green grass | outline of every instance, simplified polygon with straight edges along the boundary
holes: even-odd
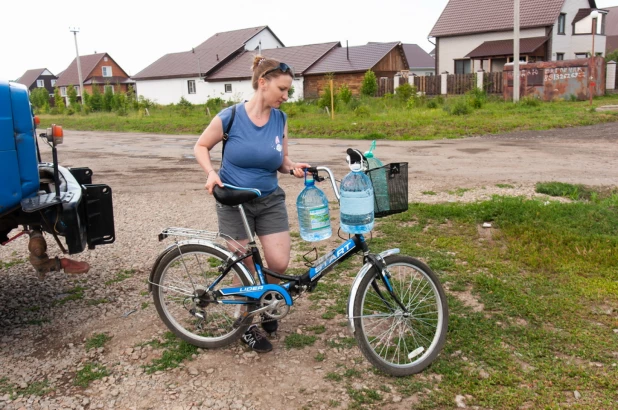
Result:
[[[486,104],[467,115],[451,115],[441,108],[433,109],[422,107],[409,109],[396,99],[375,98],[362,100],[361,104],[367,107],[369,115],[365,117],[355,115],[354,110],[342,105],[333,120],[314,104],[304,102],[283,104],[282,109],[289,114],[290,136],[294,138],[341,138],[366,140],[381,139],[410,140],[424,140],[450,138],[508,132],[519,130],[543,130],[618,121],[618,112],[595,112],[590,110],[588,102],[544,102],[536,106],[506,102],[492,96]],[[160,107],[150,109],[151,116],[145,116],[134,112],[122,117],[112,113],[98,113],[87,115],[57,116],[41,115],[41,129],[53,123],[61,124],[67,129],[80,130],[199,135],[211,118],[205,112],[205,107],[196,105],[179,115],[178,107]],[[594,98],[593,107],[618,104],[618,95]],[[446,105],[450,106],[462,98],[457,96],[447,98]]]
[[[106,342],[110,340],[111,340],[111,336],[108,335],[104,333],[97,333],[99,334],[95,334],[91,337],[86,340],[85,345],[86,350],[90,350],[90,349],[103,347]]]
[[[9,378],[4,377],[0,379],[0,395],[8,394],[11,400],[13,400],[20,396],[26,397],[32,395],[39,396],[43,396],[53,390],[49,385],[48,380],[39,381],[35,381],[28,384],[26,388],[21,388],[17,385],[9,382]]]
[[[317,336],[298,334],[294,333],[286,336],[285,340],[285,344],[286,348],[290,349],[292,348],[301,349],[307,346],[313,345],[317,339]]]
[[[20,259],[15,259],[17,260],[7,261],[7,262],[0,260],[0,269],[7,269],[13,266],[14,266],[22,264],[26,262],[26,260]]]
[[[540,182],[536,184],[536,192],[558,197],[563,197],[574,200],[584,200],[597,201],[609,198],[615,195],[618,195],[618,188],[607,188],[600,191],[597,189],[578,184],[573,184],[558,182]]]
[[[105,285],[110,285],[116,283],[121,282],[132,277],[134,275],[135,271],[134,269],[127,269],[129,270],[124,270],[116,274],[116,276],[112,279],[105,282]]]
[[[568,203],[497,196],[488,201],[473,203],[411,204],[408,212],[382,219],[378,228],[381,232],[379,250],[396,247],[427,262],[449,290],[449,331],[443,352],[425,373],[440,375],[441,381],[416,377],[389,379],[376,371],[377,385],[388,381],[401,396],[420,396],[419,409],[452,408],[455,395],[462,394],[474,397],[466,401],[467,407],[494,408],[556,408],[566,406],[601,409],[615,407],[618,387],[616,347],[618,343],[618,280],[618,196],[607,190],[588,187],[584,196],[558,190],[559,194],[580,199]],[[484,307],[477,313],[460,294],[464,290]],[[372,396],[355,391],[348,394],[358,403]],[[492,222],[492,231],[478,231],[483,222]],[[583,395],[577,402],[571,397],[575,389]]]
[[[63,305],[68,302],[71,301],[75,301],[83,299],[84,295],[84,290],[86,289],[80,286],[75,286],[77,287],[72,288],[67,291],[66,292],[66,296],[53,302],[54,305]]]
[[[95,363],[86,363],[81,369],[77,371],[75,376],[74,383],[76,385],[84,388],[88,387],[91,382],[95,380],[101,379],[109,375],[109,371],[103,365]]]
[[[192,356],[197,353],[197,347],[179,339],[172,332],[166,332],[163,337],[163,341],[154,341],[146,343],[158,349],[163,349],[161,357],[153,360],[149,365],[143,366],[147,373],[151,374],[157,371],[170,369],[178,367],[179,364],[186,360],[192,360]]]
[[[506,188],[510,189],[514,188],[514,186],[510,184],[499,183],[495,185],[497,186],[495,187],[502,188]]]

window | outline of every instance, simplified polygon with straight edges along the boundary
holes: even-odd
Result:
[[[191,94],[196,94],[196,85],[195,80],[189,80],[187,81],[188,87],[188,93]]]
[[[80,96],[80,87],[78,86],[74,86],[75,91],[77,96]]]
[[[471,71],[471,66],[469,58],[468,60],[455,60],[455,74],[469,74]]]
[[[556,53],[556,59],[557,61],[561,61],[564,60],[564,53]]]
[[[112,85],[105,85],[104,88],[104,92],[106,92],[109,88],[111,91],[113,95],[114,93],[114,86]]]
[[[528,57],[526,56],[520,56],[519,61],[520,59],[520,63],[527,63],[528,61]],[[507,58],[507,63],[513,63],[514,61],[514,56]]]
[[[37,87],[41,88],[44,87],[44,80],[37,80]]]
[[[575,53],[575,58],[577,59],[588,58],[588,53]]]
[[[565,35],[565,31],[566,15],[565,13],[561,13],[559,16],[558,21],[558,32],[557,34],[561,35]]]
[[[432,72],[425,72],[425,76],[433,76],[434,73]]]
[[[60,95],[64,97],[65,96],[67,96],[67,88],[65,87],[60,87]]]
[[[103,66],[102,69],[102,76],[105,77],[111,77],[112,75],[112,67],[110,66]]]
[[[51,81],[51,86],[54,87],[56,83],[57,80],[53,79]]]
[[[225,92],[227,93],[231,93],[232,91],[232,84],[225,84]]]

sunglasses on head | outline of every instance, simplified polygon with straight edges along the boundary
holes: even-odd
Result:
[[[267,76],[269,74],[278,70],[282,72],[283,73],[289,73],[293,78],[294,76],[294,72],[292,68],[291,67],[284,63],[280,63],[277,67],[270,69],[264,72],[261,77],[263,78]]]

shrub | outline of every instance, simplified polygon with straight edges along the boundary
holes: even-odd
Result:
[[[85,89],[82,94],[82,98],[83,104],[84,106],[89,105],[90,101],[90,95]]]
[[[411,96],[416,94],[418,89],[414,86],[413,86],[408,83],[404,83],[395,89],[396,96],[401,100],[407,102],[410,98]]]
[[[105,90],[103,96],[103,110],[110,112],[113,108],[113,101],[114,95],[111,84],[110,86],[108,83],[105,87]]]
[[[182,95],[178,104],[178,107],[183,108],[190,108],[194,105],[191,102],[184,98]]]
[[[473,110],[470,104],[465,100],[467,99],[458,98],[451,104],[445,106],[444,109],[448,114],[453,115],[466,115],[470,114]]]
[[[406,105],[408,109],[418,108],[422,107],[426,104],[427,98],[425,94],[423,94],[419,95],[415,93],[407,100]]]
[[[30,97],[31,104],[38,109],[42,109],[49,100],[48,92],[46,88],[36,88],[31,92]]]
[[[93,111],[98,112],[96,111],[101,111],[103,108],[103,97],[100,90],[99,86],[95,83],[93,83],[92,88],[92,95],[89,99],[89,104],[92,110]]]
[[[128,107],[131,109],[138,109],[137,104],[135,96],[135,91],[132,85],[130,84],[127,89],[126,99]]]
[[[53,111],[52,109],[52,114],[62,114],[64,111],[65,107],[65,103],[64,99],[60,94],[60,93],[58,86],[54,87],[54,104],[55,106]]]
[[[67,95],[69,102],[69,106],[73,106],[77,104],[77,92],[75,88],[71,83],[67,88]]]
[[[288,98],[290,99],[292,98],[295,91],[295,89],[293,85],[292,85],[288,91]]]
[[[487,94],[483,89],[476,87],[466,93],[469,103],[472,108],[479,109],[486,103],[487,98]]]
[[[224,105],[224,101],[222,98],[218,97],[213,97],[215,98],[209,98],[206,102],[206,107],[208,107],[211,111],[216,112],[220,111],[223,107]],[[142,96],[139,97],[142,98]]]
[[[430,109],[435,109],[439,106],[438,102],[436,98],[431,98],[433,99],[429,99],[426,104],[426,107]]]
[[[347,102],[347,107],[351,110],[353,111],[357,108],[361,106],[361,103],[359,99],[357,98],[352,97],[348,103]]]
[[[327,107],[331,108],[331,92],[330,83],[327,81],[325,88],[324,87],[323,92],[318,100],[318,107],[322,108]],[[332,101],[335,108],[337,108],[338,104],[338,95],[336,90],[332,90],[334,91],[333,99]]]
[[[352,93],[347,84],[344,84],[340,86],[339,91],[339,99],[347,105],[348,104],[349,104],[352,99]]]
[[[378,87],[377,79],[374,72],[372,70],[368,70],[365,74],[361,87],[361,94],[367,96],[373,96],[376,94]]]
[[[286,104],[284,111],[290,119],[298,115],[300,111],[299,107],[295,105],[291,104],[287,105]]]
[[[368,106],[364,105],[361,105],[355,109],[354,112],[355,116],[363,118],[364,117],[369,117],[370,115],[370,110]]]

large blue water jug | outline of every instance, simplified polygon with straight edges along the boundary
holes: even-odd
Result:
[[[371,181],[359,168],[351,172],[342,179],[340,186],[340,226],[343,231],[350,234],[365,234],[372,230],[374,225],[374,196]]]
[[[367,160],[368,166],[368,170],[375,170],[369,173],[371,181],[373,186],[375,198],[375,213],[388,211],[390,208],[386,173],[386,169],[382,168],[383,164],[379,159],[374,157],[373,151],[376,145],[376,141],[373,141],[369,151],[365,152],[364,155]]]
[[[297,197],[297,206],[299,225],[301,238],[307,241],[319,241],[329,238],[332,234],[328,202],[327,198],[323,191],[315,186],[313,178],[311,174],[307,174],[305,180],[305,187]]]

